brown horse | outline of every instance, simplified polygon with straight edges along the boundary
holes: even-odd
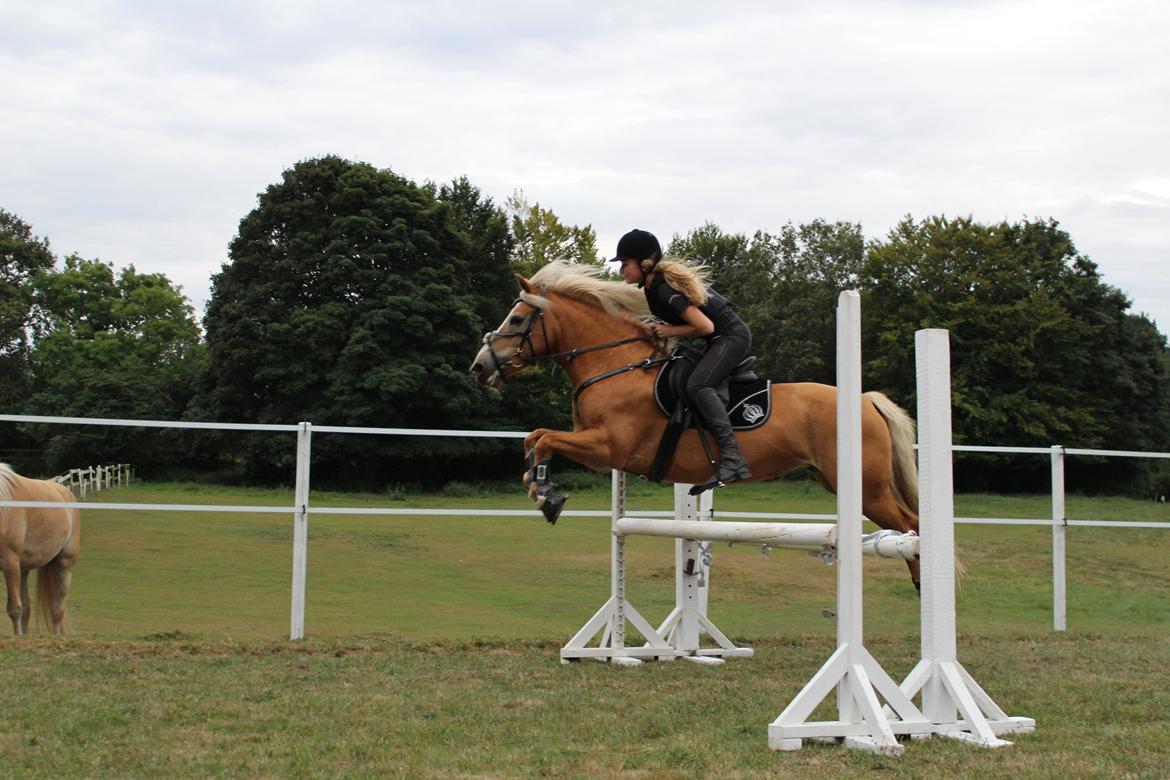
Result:
[[[664,354],[645,323],[649,313],[641,289],[601,278],[598,269],[558,261],[541,268],[530,280],[517,276],[522,293],[498,330],[485,335],[483,345],[470,369],[480,383],[494,388],[536,360],[551,359],[563,366],[575,390],[574,431],[534,430],[525,440],[529,467],[523,480],[549,520],[554,523],[566,496],[547,481],[547,459],[555,452],[598,471],[615,469],[646,476],[668,422],[653,400],[654,360]],[[836,388],[816,383],[772,383],[772,414],[766,425],[736,434],[740,449],[749,462],[754,481],[775,478],[806,465],[827,490],[836,491]],[[863,511],[879,527],[903,532],[918,529],[918,484],[914,450],[914,423],[904,411],[878,391],[862,395]],[[666,481],[698,484],[710,479],[714,470],[698,432],[692,429],[682,435],[674,461],[665,476]],[[919,583],[918,562],[908,563],[915,586]]]
[[[28,573],[39,568],[37,580],[38,611],[54,633],[64,633],[68,628],[65,616],[64,602],[80,547],[80,512],[74,507],[50,508],[46,507],[28,508],[0,507],[0,568],[4,573],[7,586],[7,612],[13,623],[14,633],[19,636],[27,633],[31,608],[28,587]],[[67,488],[54,482],[26,478],[17,474],[6,464],[0,464],[0,500],[73,502],[73,496]]]

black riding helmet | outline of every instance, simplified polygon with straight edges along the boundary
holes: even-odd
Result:
[[[622,236],[617,245],[616,256],[612,258],[611,262],[619,262],[624,259],[634,259],[640,261],[651,260],[651,267],[662,259],[662,251],[658,239],[650,232],[639,229],[634,229]],[[643,265],[644,270],[649,270]]]

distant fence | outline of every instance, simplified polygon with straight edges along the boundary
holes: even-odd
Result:
[[[102,466],[93,466],[71,470],[65,474],[48,479],[66,486],[79,498],[84,500],[90,492],[97,492],[117,486],[128,485],[132,478],[132,468],[130,464],[115,464]]]
[[[78,507],[88,509],[193,511],[227,513],[293,513],[293,565],[290,639],[304,637],[304,606],[307,548],[307,522],[309,513],[347,515],[541,516],[539,510],[507,510],[419,508],[309,508],[309,473],[312,434],[333,434],[522,439],[527,432],[314,426],[306,421],[296,425],[222,423],[0,415],[0,422],[276,432],[296,434],[295,499],[292,507],[187,504],[79,503]],[[1046,518],[990,518],[956,517],[954,522],[970,524],[1051,526],[1052,530],[1053,584],[1053,629],[1059,631],[1066,629],[1065,529],[1070,526],[1170,529],[1170,523],[1097,519],[1070,520],[1066,517],[1064,468],[1066,456],[1122,457],[1168,459],[1170,453],[1066,448],[1061,446],[1043,447],[1007,447],[955,445],[952,452],[1006,453],[1047,456],[1051,463],[1051,516]],[[712,508],[710,518],[747,518],[833,522],[836,515],[718,511]],[[568,510],[562,516],[610,517],[610,511]],[[673,510],[626,513],[630,516],[673,516]],[[0,502],[0,506],[40,506],[46,502]]]

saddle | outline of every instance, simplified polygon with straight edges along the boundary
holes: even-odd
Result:
[[[686,382],[703,354],[699,349],[683,348],[675,351],[660,370],[654,384],[654,396],[660,410],[670,419],[646,479],[660,483],[672,461],[682,432],[687,429],[701,427],[698,417],[691,409],[685,394]],[[715,389],[727,410],[733,430],[750,430],[765,424],[771,415],[770,380],[761,379],[751,370],[757,356],[748,356]]]

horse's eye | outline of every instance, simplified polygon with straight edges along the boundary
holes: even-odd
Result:
[[[524,317],[518,315],[514,315],[516,316],[511,317],[509,321],[511,325],[519,325],[523,323]]]

